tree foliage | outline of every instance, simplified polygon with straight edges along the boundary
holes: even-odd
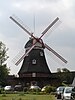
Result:
[[[6,64],[5,63],[5,62],[8,58],[7,54],[8,48],[6,48],[5,44],[3,44],[0,40],[0,85],[4,86],[6,83],[6,77],[9,73],[9,69],[8,69]]]
[[[62,72],[71,72],[66,68],[62,68]]]
[[[61,68],[63,69],[59,68],[57,70],[57,74],[59,75],[61,82],[64,82],[70,84],[72,81],[72,73],[70,72],[71,71],[66,68]]]
[[[3,44],[0,40],[0,65],[3,65],[4,63],[8,58],[7,54],[6,54],[8,50],[8,48],[6,48],[5,44]]]
[[[60,69],[62,68],[57,68],[57,73],[68,72],[69,72],[71,71],[66,68],[64,68]]]

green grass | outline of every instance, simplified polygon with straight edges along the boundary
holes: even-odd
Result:
[[[55,97],[52,95],[40,95],[26,94],[0,94],[0,100],[55,100]]]

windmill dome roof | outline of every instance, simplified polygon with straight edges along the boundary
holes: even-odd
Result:
[[[33,39],[31,39],[26,43],[25,48],[31,47],[33,43]]]
[[[31,47],[33,44],[33,40],[34,42],[33,38],[30,38],[28,42],[26,43],[25,48]],[[43,48],[44,48],[43,42],[41,38],[40,42],[41,40],[42,44],[38,42],[37,42],[35,46],[37,46]]]

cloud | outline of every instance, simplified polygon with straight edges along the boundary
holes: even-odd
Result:
[[[9,49],[8,53],[10,58],[9,58],[8,62],[8,66],[10,66],[12,75],[17,73],[19,69],[16,67],[13,68],[14,64],[11,64],[11,61],[14,56],[23,48],[29,37],[29,35],[20,28],[13,22],[9,19],[10,15],[14,14],[20,18],[23,22],[26,25],[32,30],[30,31],[34,31],[34,14],[35,16],[35,35],[39,36],[44,29],[58,16],[62,22],[62,23],[56,30],[51,33],[53,34],[47,33],[51,35],[46,36],[46,34],[44,38],[43,37],[44,42],[45,42],[55,50],[61,54],[70,61],[69,62],[65,67],[69,66],[69,68],[75,70],[74,67],[75,61],[74,63],[75,56],[74,58],[75,44],[74,38],[75,36],[75,27],[74,29],[75,23],[75,12],[74,14],[75,8],[75,1],[73,0],[38,0],[11,0],[13,1],[8,0],[4,0],[0,2],[0,39],[3,43],[7,44],[6,45]],[[56,65],[52,65],[51,69],[52,71],[56,69],[55,68]],[[19,68],[21,67],[19,64]],[[57,67],[56,68],[59,66],[57,64]],[[50,60],[50,55],[49,58]],[[50,67],[50,64],[49,65]]]
[[[50,12],[48,11],[52,12],[59,12],[67,9],[70,8],[71,4],[69,0],[67,1],[68,0],[64,1],[66,0],[60,0],[62,1],[58,0],[54,1],[56,0],[49,0],[45,1],[47,0],[40,0],[42,1],[38,0],[34,1],[36,0],[31,0],[23,1],[25,0],[20,1],[20,0],[17,2],[17,1],[13,3],[13,8],[15,8],[22,11],[26,11],[31,12],[29,11],[33,12],[31,11],[36,12],[40,11],[38,12],[44,11],[48,12],[46,11]],[[50,10],[48,10],[48,9],[49,9]]]

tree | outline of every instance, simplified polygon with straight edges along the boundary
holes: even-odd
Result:
[[[0,40],[0,85],[4,86],[6,83],[6,78],[9,73],[9,69],[8,69],[6,64],[5,63],[5,62],[8,58],[7,54],[8,48],[6,48],[5,44],[3,44]]]
[[[0,40],[0,65],[3,65],[4,63],[8,58],[8,57],[6,53],[8,50],[8,48],[6,48],[5,44],[3,44]]]
[[[71,72],[66,68],[62,68],[62,72]]]
[[[71,84],[72,80],[72,73],[66,68],[61,68],[63,69],[59,68],[57,70],[57,74],[58,74],[61,81],[62,82],[66,82],[67,84]]]

